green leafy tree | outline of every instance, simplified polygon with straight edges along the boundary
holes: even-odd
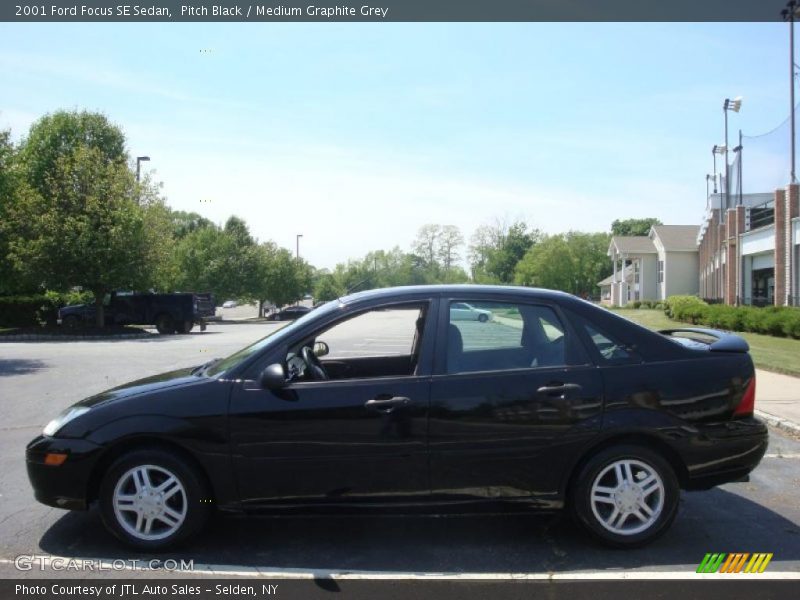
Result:
[[[318,279],[318,280],[314,288],[314,299],[317,301],[329,301],[340,297],[346,293],[332,273],[327,273]]]
[[[19,153],[20,161],[25,170],[27,182],[37,192],[43,196],[53,193],[53,188],[49,182],[60,161],[66,159],[79,148],[87,148],[95,150],[93,157],[105,166],[127,162],[128,156],[125,149],[125,139],[121,129],[110,123],[105,115],[86,111],[59,111],[43,117],[33,124],[27,137],[20,146]]]
[[[257,249],[257,245],[250,234],[246,223],[238,217],[231,217],[223,228],[207,226],[196,229],[188,233],[178,241],[175,253],[176,282],[175,287],[184,291],[211,291],[219,299],[257,300],[260,292],[260,285],[255,275],[260,267],[261,258]]]
[[[562,234],[546,236],[530,249],[515,269],[515,282],[519,284],[560,290],[582,296],[595,294],[597,290],[597,283],[610,273],[611,267],[606,254],[609,242],[609,235],[604,233],[569,232]]]
[[[541,233],[535,229],[529,229],[523,221],[516,221],[509,226],[497,219],[494,224],[480,226],[472,236],[469,252],[470,263],[473,279],[478,283],[513,283],[516,265],[534,244],[541,238]]]
[[[103,299],[105,294],[117,289],[147,289],[154,283],[171,240],[171,228],[166,211],[160,203],[148,199],[144,206],[138,203],[139,191],[133,175],[123,160],[110,161],[98,147],[79,145],[58,156],[37,188],[38,193],[26,194],[14,208],[10,219],[15,233],[10,242],[9,254],[18,269],[45,288],[59,290],[79,286],[92,292],[95,298],[97,325],[102,328],[104,322]]]
[[[648,235],[650,228],[654,225],[661,225],[662,223],[658,218],[643,218],[639,219],[631,218],[633,219],[620,220],[618,219],[612,222],[611,229],[612,236],[643,236]]]
[[[282,306],[297,301],[306,293],[311,290],[312,268],[305,261],[295,258],[289,250],[279,247],[274,242],[271,241],[256,245],[252,249],[255,256],[255,265],[250,278],[252,285],[252,296],[259,301],[259,314],[263,314],[264,303],[268,301],[278,306]]]
[[[9,259],[9,241],[14,232],[9,219],[14,205],[18,202],[24,183],[21,179],[15,164],[15,149],[10,139],[10,131],[0,131],[0,294],[12,293],[20,291],[24,288],[22,276]]]
[[[209,220],[194,212],[176,211],[171,211],[170,215],[173,225],[173,234],[176,239],[181,239],[190,233],[202,228],[209,227],[214,227],[214,224]]]

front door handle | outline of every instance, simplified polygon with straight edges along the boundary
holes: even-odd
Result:
[[[377,410],[383,412],[388,413],[392,412],[395,408],[412,404],[411,399],[407,397],[395,396],[388,398],[375,398],[367,401],[364,406],[369,409]]]
[[[570,383],[554,383],[548,385],[542,386],[537,389],[537,393],[541,395],[554,396],[559,396],[564,397],[567,393],[580,391],[583,387],[578,384]]]

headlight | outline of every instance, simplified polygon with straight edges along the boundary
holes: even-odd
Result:
[[[62,412],[61,414],[52,420],[44,427],[43,432],[44,436],[53,436],[66,424],[76,418],[84,414],[90,410],[90,407],[71,407]]]

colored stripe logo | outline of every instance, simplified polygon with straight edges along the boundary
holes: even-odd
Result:
[[[773,556],[773,553],[707,553],[696,570],[696,573],[763,573]]]

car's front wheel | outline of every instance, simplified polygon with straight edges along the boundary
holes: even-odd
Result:
[[[619,445],[603,450],[591,458],[583,467],[572,490],[571,505],[575,517],[588,531],[605,544],[617,547],[638,547],[653,541],[667,530],[676,516],[679,502],[679,485],[674,471],[669,462],[650,448],[633,445]]]
[[[127,544],[141,550],[158,551],[181,542],[200,531],[208,517],[211,505],[202,475],[184,460],[170,453],[159,450],[138,450],[124,455],[111,465],[102,480],[99,495],[101,513],[104,524],[110,532]]]

